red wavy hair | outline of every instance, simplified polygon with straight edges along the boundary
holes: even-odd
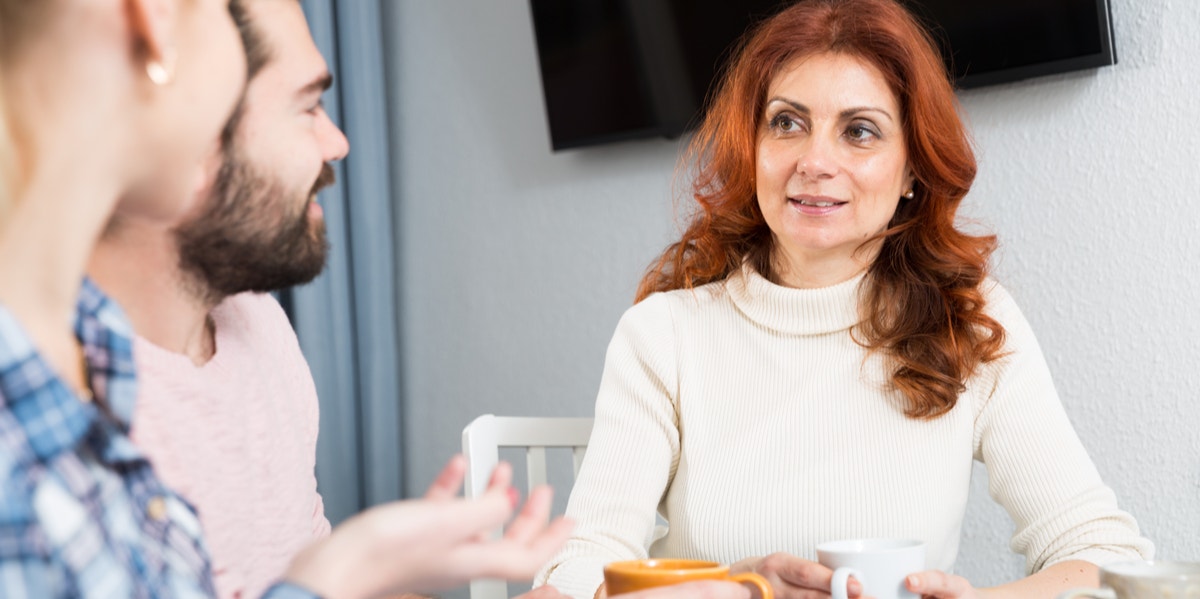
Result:
[[[822,53],[841,53],[861,58],[878,68],[899,101],[910,167],[915,178],[914,199],[902,200],[887,229],[872,240],[881,244],[880,253],[868,269],[861,298],[864,320],[854,330],[856,340],[870,351],[884,352],[891,360],[891,384],[907,398],[909,417],[931,419],[950,411],[978,366],[1001,357],[1005,334],[1003,327],[986,313],[982,289],[996,238],[966,234],[955,227],[955,213],[974,180],[977,165],[947,72],[928,33],[909,12],[893,0],[806,0],[793,5],[749,31],[728,66],[705,118],[692,140],[684,162],[693,168],[692,194],[697,205],[680,240],[672,244],[650,265],[638,288],[637,302],[655,292],[691,288],[724,279],[747,261],[772,281],[773,236],[759,209],[755,189],[756,152],[769,83],[786,67],[799,58]]]

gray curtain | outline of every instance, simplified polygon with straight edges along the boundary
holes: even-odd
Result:
[[[348,137],[352,151],[337,167],[338,183],[321,194],[332,252],[326,271],[310,285],[288,291],[283,298],[314,377],[320,401],[321,415],[316,474],[328,518],[335,524],[368,506],[399,498],[402,492],[400,365],[394,262],[395,248],[389,181],[389,157],[384,58],[379,0],[301,0],[314,37],[336,80],[324,99],[327,111]]]

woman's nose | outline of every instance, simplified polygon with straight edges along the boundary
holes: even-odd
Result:
[[[807,179],[815,179],[828,178],[836,172],[836,164],[833,154],[832,142],[827,140],[821,135],[813,135],[807,139],[799,149],[796,168],[798,174]]]

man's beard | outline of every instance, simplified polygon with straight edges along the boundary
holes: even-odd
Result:
[[[317,191],[333,183],[335,171],[326,163],[312,189],[299,192],[276,179],[260,173],[247,161],[229,151],[216,178],[211,193],[197,214],[175,230],[182,271],[203,298],[215,303],[228,296],[248,291],[269,292],[310,282],[323,270],[329,248],[323,220],[312,221],[308,215],[308,200],[314,199]]]

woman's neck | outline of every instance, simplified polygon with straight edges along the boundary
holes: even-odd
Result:
[[[777,245],[771,257],[772,282],[782,286],[800,289],[812,289],[828,287],[851,279],[868,269],[878,254],[878,247],[866,248],[849,254],[837,251],[819,252],[810,251],[802,252],[788,252]]]
[[[79,366],[78,351],[72,328],[78,292],[90,252],[117,200],[120,188],[116,181],[101,174],[89,176],[87,164],[74,168],[44,168],[35,173],[21,190],[4,223],[0,227],[0,303],[20,321],[44,357],[70,382],[80,388],[85,386]]]
[[[79,351],[72,327],[79,288],[90,253],[119,199],[146,163],[131,152],[145,110],[128,64],[129,48],[123,39],[78,38],[72,18],[93,18],[89,11],[53,19],[57,24],[29,41],[22,58],[5,70],[5,107],[15,123],[14,148],[21,164],[19,184],[9,210],[0,226],[0,302],[24,327],[41,353],[72,383],[81,384]]]

